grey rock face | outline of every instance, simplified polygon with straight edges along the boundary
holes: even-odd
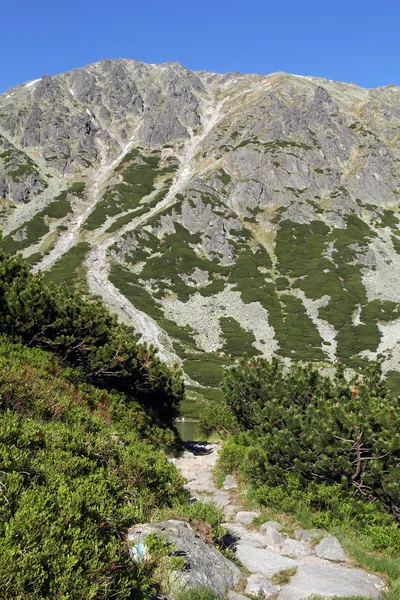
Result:
[[[239,559],[242,563],[250,572],[262,574],[264,577],[269,578],[281,571],[298,566],[298,562],[290,558],[287,558],[270,550],[265,549],[261,549],[239,544],[236,553]]]
[[[100,293],[109,306],[156,344],[172,362],[185,353],[218,352],[225,359],[240,326],[253,349],[265,355],[333,362],[346,344],[344,329],[337,331],[329,288],[345,296],[349,288],[337,274],[344,260],[357,269],[361,292],[367,300],[397,300],[400,281],[400,255],[398,249],[398,204],[400,188],[400,94],[397,86],[373,90],[313,77],[301,78],[278,72],[268,76],[191,72],[176,63],[152,65],[130,60],[105,60],[72,71],[20,85],[0,95],[0,221],[6,235],[14,235],[66,188],[66,183],[85,182],[85,198],[73,202],[72,215],[51,223],[50,232],[29,246],[19,245],[26,255],[45,253],[56,237],[54,255],[40,263],[42,269],[71,246],[62,239],[87,240],[95,254],[100,242],[105,263],[96,259],[93,276],[86,274],[93,293]],[[327,227],[319,257],[304,254],[304,273],[292,272],[281,253],[288,253],[288,225]],[[113,270],[124,269],[129,284],[138,285],[150,295],[148,306],[158,322],[158,336],[151,327],[142,327],[138,310],[128,310],[122,289],[98,281]],[[384,351],[384,370],[400,370],[400,356],[395,350],[400,334],[400,324],[371,317],[380,337],[368,351],[371,360]],[[286,318],[284,305],[295,299],[297,308],[288,318],[304,312],[305,340],[287,339],[282,323]],[[310,296],[310,264],[323,264],[328,282],[319,299]],[[165,318],[184,328],[189,339],[167,337]],[[341,256],[339,240],[350,234],[348,251]],[[288,290],[278,289],[277,280],[289,276]],[[167,268],[157,270],[156,259]]]
[[[349,597],[359,596],[367,598],[379,598],[384,587],[383,581],[378,577],[357,569],[352,569],[334,565],[305,565],[299,567],[290,581],[283,589],[278,596],[278,600],[306,600],[313,595],[319,595],[324,598],[345,597]]]
[[[134,549],[136,544],[141,543],[145,544],[145,537],[151,533],[165,537],[169,541],[176,544],[178,554],[186,560],[186,568],[173,574],[171,581],[172,593],[183,587],[194,587],[198,585],[207,585],[222,598],[226,591],[235,587],[241,576],[240,570],[213,547],[206,544],[200,536],[196,534],[188,524],[184,522],[171,520],[155,524],[148,524],[133,526],[128,533],[128,542]],[[132,549],[132,558],[136,556]]]
[[[275,596],[278,590],[271,582],[261,575],[257,574],[253,574],[248,578],[247,583],[245,590],[246,594],[258,597],[266,598],[270,598]]]
[[[315,554],[320,558],[326,559],[332,561],[343,562],[347,560],[347,557],[340,543],[335,536],[328,536],[322,540],[315,548]]]

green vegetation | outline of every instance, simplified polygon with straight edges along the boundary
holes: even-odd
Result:
[[[377,366],[371,365],[361,376],[355,376],[349,383],[344,376],[344,367],[337,368],[333,379],[322,375],[310,367],[294,366],[285,375],[280,361],[255,358],[249,362],[243,361],[237,368],[227,371],[222,385],[225,397],[221,421],[227,413],[231,415],[229,422],[221,424],[233,434],[221,453],[221,464],[226,471],[238,471],[244,479],[256,485],[259,498],[267,498],[266,503],[281,497],[283,493],[293,499],[308,498],[309,506],[326,510],[325,518],[354,513],[364,527],[374,525],[385,527],[392,540],[394,523],[391,519],[400,517],[400,491],[397,484],[400,465],[400,433],[399,398],[390,398]],[[400,531],[397,530],[396,542],[400,551]]]
[[[96,206],[86,221],[85,228],[89,230],[93,230],[102,226],[108,218],[136,208],[140,208],[140,200],[152,192],[154,188],[156,178],[169,173],[173,173],[176,169],[174,159],[164,168],[159,168],[160,160],[160,154],[157,152],[150,156],[141,155],[139,150],[135,149],[126,156],[116,170],[123,177],[123,182],[114,184],[108,188],[104,197]],[[127,218],[127,214],[120,218]],[[135,213],[136,216],[142,213]],[[142,210],[146,210],[145,206]],[[114,228],[114,224],[110,227]]]
[[[227,354],[234,358],[240,358],[245,354],[249,356],[252,356],[260,352],[252,345],[256,340],[252,332],[243,329],[235,319],[226,317],[222,317],[220,320],[220,325],[222,330],[222,334],[225,339],[225,343],[222,350]]]
[[[205,586],[197,586],[192,588],[185,590],[178,594],[176,600],[219,600],[219,596],[214,593],[211,589]]]
[[[56,262],[51,269],[45,272],[43,276],[43,281],[47,284],[53,283],[57,284],[66,283],[73,287],[83,287],[85,284],[85,279],[83,269],[83,262],[87,253],[90,249],[90,245],[86,243],[82,242],[75,245]]]
[[[216,353],[203,353],[201,354],[190,354],[184,361],[184,370],[188,376],[199,383],[204,386],[215,387],[219,386],[224,373],[224,369],[228,363],[228,359],[220,356]]]
[[[146,519],[155,507],[171,503],[181,491],[182,480],[161,450],[173,442],[174,437],[171,431],[158,428],[135,400],[122,394],[88,385],[82,371],[64,367],[50,354],[37,349],[28,349],[0,337],[0,448],[2,468],[0,475],[1,488],[0,499],[0,597],[5,598],[21,598],[35,600],[58,597],[72,600],[116,597],[148,600],[149,594],[157,589],[155,580],[130,560],[124,540],[125,528]]]
[[[67,194],[70,193],[82,197],[85,188],[85,184],[81,182],[75,182],[69,189],[62,192],[47,206],[43,210],[39,212],[31,219],[5,237],[3,244],[4,251],[14,254],[40,241],[50,230],[47,219],[60,219],[64,217],[71,211],[71,207],[70,203],[67,199]],[[23,232],[19,239],[15,239],[17,232]]]
[[[88,382],[105,389],[112,389],[132,396],[164,423],[171,423],[179,412],[179,404],[184,392],[179,371],[169,369],[156,357],[154,348],[138,345],[128,329],[117,323],[116,317],[110,315],[100,301],[92,302],[84,299],[80,293],[53,285],[47,286],[40,275],[32,275],[27,264],[22,261],[19,256],[13,257],[0,252],[0,332],[8,335],[29,345],[43,348],[62,358],[66,364],[79,368],[84,372]]]
[[[295,365],[286,373],[278,360],[269,362],[261,358],[253,358],[225,372],[222,388],[225,398],[209,404],[199,426],[205,435],[216,429],[225,439],[218,464],[217,479],[222,482],[227,473],[234,473],[242,488],[242,500],[252,509],[257,508],[261,513],[259,522],[277,518],[289,533],[299,527],[325,529],[337,536],[354,565],[384,576],[392,589],[384,596],[389,600],[397,600],[400,589],[400,491],[398,487],[400,468],[400,396],[390,397],[377,365],[371,365],[363,374],[346,381],[343,366],[338,367],[331,378],[324,376],[309,366]],[[278,575],[280,584],[288,580],[284,572]]]

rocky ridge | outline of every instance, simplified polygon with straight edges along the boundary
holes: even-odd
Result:
[[[355,368],[378,356],[394,385],[399,382],[400,356],[399,286],[400,282],[400,88],[395,86],[373,89],[328,80],[287,74],[253,75],[192,72],[175,63],[154,66],[131,60],[107,60],[69,72],[25,83],[0,95],[0,216],[7,251],[20,252],[49,280],[64,281],[99,295],[124,321],[133,325],[144,338],[158,346],[164,359],[182,363],[193,393],[218,385],[223,369],[244,353],[282,356],[284,360],[311,360],[327,366],[338,359]]]

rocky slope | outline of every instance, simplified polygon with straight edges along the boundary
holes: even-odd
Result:
[[[69,72],[20,85],[0,95],[0,216],[7,250],[21,253],[49,280],[64,280],[100,296],[125,321],[135,326],[145,339],[159,345],[162,357],[182,362],[188,378],[205,386],[217,386],[223,367],[244,353],[282,356],[287,360],[312,360],[327,365],[338,358],[354,367],[379,356],[393,383],[400,380],[400,210],[400,88],[395,86],[373,89],[321,79],[277,73],[266,75],[219,74],[188,71],[178,64],[151,65],[129,60],[105,61]]]

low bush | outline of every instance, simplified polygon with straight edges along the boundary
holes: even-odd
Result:
[[[55,597],[70,600],[113,598],[146,600],[155,588],[155,581],[130,561],[125,541],[125,532],[128,527],[149,517],[155,506],[171,504],[176,494],[182,493],[182,479],[160,448],[174,441],[174,433],[157,427],[139,404],[119,393],[105,391],[87,384],[81,371],[62,365],[50,354],[37,349],[29,349],[0,338],[0,597],[30,600]]]

